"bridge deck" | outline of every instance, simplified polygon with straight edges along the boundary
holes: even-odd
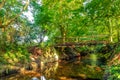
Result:
[[[109,44],[109,41],[87,41],[85,42],[79,42],[75,43],[77,42],[72,42],[62,43],[56,44],[55,47],[61,47],[68,46],[72,46],[73,45],[78,46],[91,45],[96,45],[105,44],[103,45]]]
[[[110,40],[106,39],[106,35],[104,36],[100,36],[94,37],[96,36],[89,37],[91,36],[87,37],[78,37],[64,38],[66,39],[62,38],[58,37],[60,38],[56,38],[55,42],[56,40],[56,44],[55,47],[59,47],[70,46],[74,45],[77,46],[90,45],[96,45],[105,44],[105,45],[109,43],[109,41]],[[63,42],[63,40],[64,40],[64,41]]]

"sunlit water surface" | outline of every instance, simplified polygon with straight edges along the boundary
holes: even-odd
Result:
[[[51,63],[44,63],[42,67],[41,66],[41,71],[37,72],[37,73],[41,75],[39,76],[34,75],[34,76],[31,74],[27,75],[29,74],[24,75],[16,74],[6,77],[0,79],[1,80],[33,80],[31,79],[36,80],[102,80],[103,73],[104,71],[95,63],[94,65],[94,59],[93,61],[89,59],[84,59],[82,60],[76,59],[68,61],[55,62]]]

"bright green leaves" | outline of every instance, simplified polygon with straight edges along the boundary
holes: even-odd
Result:
[[[73,0],[67,0],[68,3],[72,1]]]
[[[115,21],[115,19],[118,19],[120,12],[120,1],[118,0],[103,0],[105,1],[97,0],[92,0],[89,2],[86,1],[86,4],[84,4],[85,8],[85,12],[88,18],[89,20],[90,18],[90,22],[92,26],[98,27],[97,30],[99,31],[103,29],[103,31],[104,29],[103,34],[104,32],[110,34],[108,35],[112,35],[111,38],[113,38],[113,34],[114,36],[114,40],[117,33],[118,35],[119,33],[120,32],[116,30],[115,25],[118,29],[119,28],[116,23],[119,23],[119,21]],[[110,19],[111,21],[111,22],[109,21]],[[112,41],[112,39],[110,40]]]
[[[48,8],[47,8],[49,12],[48,15],[51,15],[51,19],[52,23],[50,24],[56,25],[56,29],[57,27],[57,25],[59,29],[59,26],[58,25],[63,25],[61,26],[67,27],[68,24],[68,27],[70,23],[71,25],[70,21],[71,21],[73,16],[74,16],[72,12],[72,10],[76,9],[77,6],[79,8],[77,5],[77,3],[76,5],[74,0],[68,0],[70,1],[63,0],[65,1],[57,1],[52,4],[53,5],[49,4]],[[78,5],[82,5],[80,4],[78,4]],[[51,6],[54,5],[54,7]],[[50,14],[51,13],[53,14]]]
[[[112,79],[119,80],[120,78],[120,65],[113,65],[110,67],[108,67],[108,71],[105,71],[111,75],[108,76],[108,80],[114,80]]]
[[[115,13],[118,12],[119,12],[119,6],[120,8],[119,2],[120,4],[119,0],[113,0],[115,1],[109,0],[103,0],[105,1],[97,0],[93,0],[85,5],[85,9],[88,14],[89,15],[93,17],[95,16],[98,17],[112,17],[117,14]]]
[[[5,14],[5,10],[4,9],[0,9],[0,19],[2,16],[3,18]]]

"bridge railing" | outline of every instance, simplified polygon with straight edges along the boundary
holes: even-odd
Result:
[[[97,35],[93,36],[89,36],[75,37],[64,38],[60,37],[56,37],[55,42],[58,43],[74,43],[87,42],[92,41],[90,42],[99,41],[109,41],[108,37],[109,39],[109,36],[107,35]]]

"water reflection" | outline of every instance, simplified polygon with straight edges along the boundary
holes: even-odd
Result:
[[[45,80],[47,79],[43,76],[40,76],[40,80]],[[30,80],[39,80],[39,78],[35,77],[34,77]]]
[[[42,73],[46,78],[48,80],[84,80],[82,79],[87,80],[93,80],[95,79],[100,80],[102,79],[103,71],[96,63],[96,59],[95,57],[97,57],[92,55],[89,59],[87,59],[91,61],[88,61],[88,63],[84,63],[84,59],[82,60],[79,59],[79,57],[74,59],[75,60],[63,61],[62,61],[58,63],[59,62],[53,63],[48,63],[44,65],[44,69],[42,69]],[[94,56],[93,60],[90,60],[92,56],[93,58]],[[87,60],[86,58],[85,60]]]
[[[41,76],[40,80],[45,80],[47,79],[43,76]]]
[[[39,73],[41,75],[39,76],[34,75],[33,77],[33,73],[28,75],[27,74],[25,75],[21,75],[19,74],[13,75],[9,77],[2,79],[5,80],[93,80],[97,79],[98,80],[102,80],[103,71],[102,71],[100,67],[96,65],[94,66],[90,65],[86,63],[82,63],[83,60],[80,61],[79,59],[74,59],[74,62],[73,60],[69,61],[54,62],[50,62],[46,63],[48,62],[45,63],[41,62],[41,71],[35,73]]]
[[[58,68],[58,62],[51,62],[47,63],[44,63],[41,68],[41,74],[45,76],[45,77],[48,79],[46,80],[51,79],[52,76],[55,76],[57,68]]]

